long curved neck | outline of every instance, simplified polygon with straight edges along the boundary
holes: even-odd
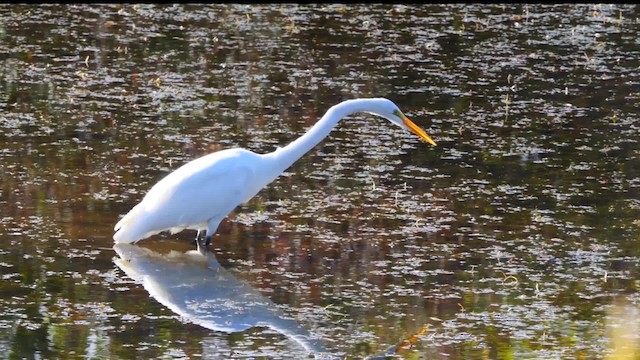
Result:
[[[346,100],[330,108],[317,123],[312,126],[306,133],[288,145],[264,156],[274,161],[271,165],[278,168],[273,170],[278,172],[278,175],[287,169],[296,161],[327,137],[336,124],[343,118],[352,113],[362,111],[366,111],[364,105],[368,99],[357,99],[353,100]]]

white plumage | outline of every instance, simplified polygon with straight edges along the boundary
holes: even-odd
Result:
[[[382,98],[346,100],[334,106],[305,134],[290,144],[271,153],[262,155],[240,148],[229,149],[216,152],[191,161],[169,174],[153,186],[140,203],[131,209],[115,226],[114,240],[118,243],[133,243],[163,231],[170,231],[176,233],[185,229],[198,230],[197,244],[200,248],[200,231],[206,231],[206,244],[208,245],[220,222],[238,205],[249,200],[302,156],[325,138],[340,119],[355,112],[368,112],[385,118],[397,125],[412,132],[431,144],[436,145],[427,134],[404,115],[392,101]]]

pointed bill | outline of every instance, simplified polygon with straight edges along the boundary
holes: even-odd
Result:
[[[405,116],[403,114],[401,117],[405,125],[414,133],[422,139],[434,146],[436,146],[436,144],[425,131]]]

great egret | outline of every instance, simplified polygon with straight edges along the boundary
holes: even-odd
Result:
[[[131,209],[114,227],[115,233],[113,237],[116,243],[134,243],[155,234],[169,230],[172,234],[187,229],[197,230],[196,243],[200,250],[203,232],[206,234],[205,246],[208,246],[220,222],[238,205],[249,200],[327,136],[339,120],[352,113],[363,112],[374,114],[385,118],[394,124],[412,132],[430,144],[436,145],[426,132],[406,117],[392,101],[384,98],[363,98],[344,101],[330,108],[320,120],[303,135],[288,145],[267,154],[258,154],[242,148],[227,149],[203,156],[187,163],[166,176],[152,187],[140,203]]]

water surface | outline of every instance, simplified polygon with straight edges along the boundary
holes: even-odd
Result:
[[[495,358],[602,358],[616,350],[639,355],[640,161],[638,9],[635,5],[339,5],[156,5],[152,4],[30,5],[0,4],[0,190],[0,347],[7,358],[289,358],[321,353],[337,358],[357,359],[386,354],[401,358],[446,359]],[[373,116],[359,113],[344,120],[322,143],[221,224],[209,254],[236,285],[253,291],[254,299],[320,345],[302,347],[290,336],[266,325],[243,329],[212,329],[169,306],[117,265],[122,260],[113,247],[113,225],[162,177],[190,159],[221,149],[238,146],[265,153],[296,139],[332,105],[353,97],[387,96],[439,143],[435,148]],[[135,245],[161,257],[193,251],[194,231],[157,235]]]

